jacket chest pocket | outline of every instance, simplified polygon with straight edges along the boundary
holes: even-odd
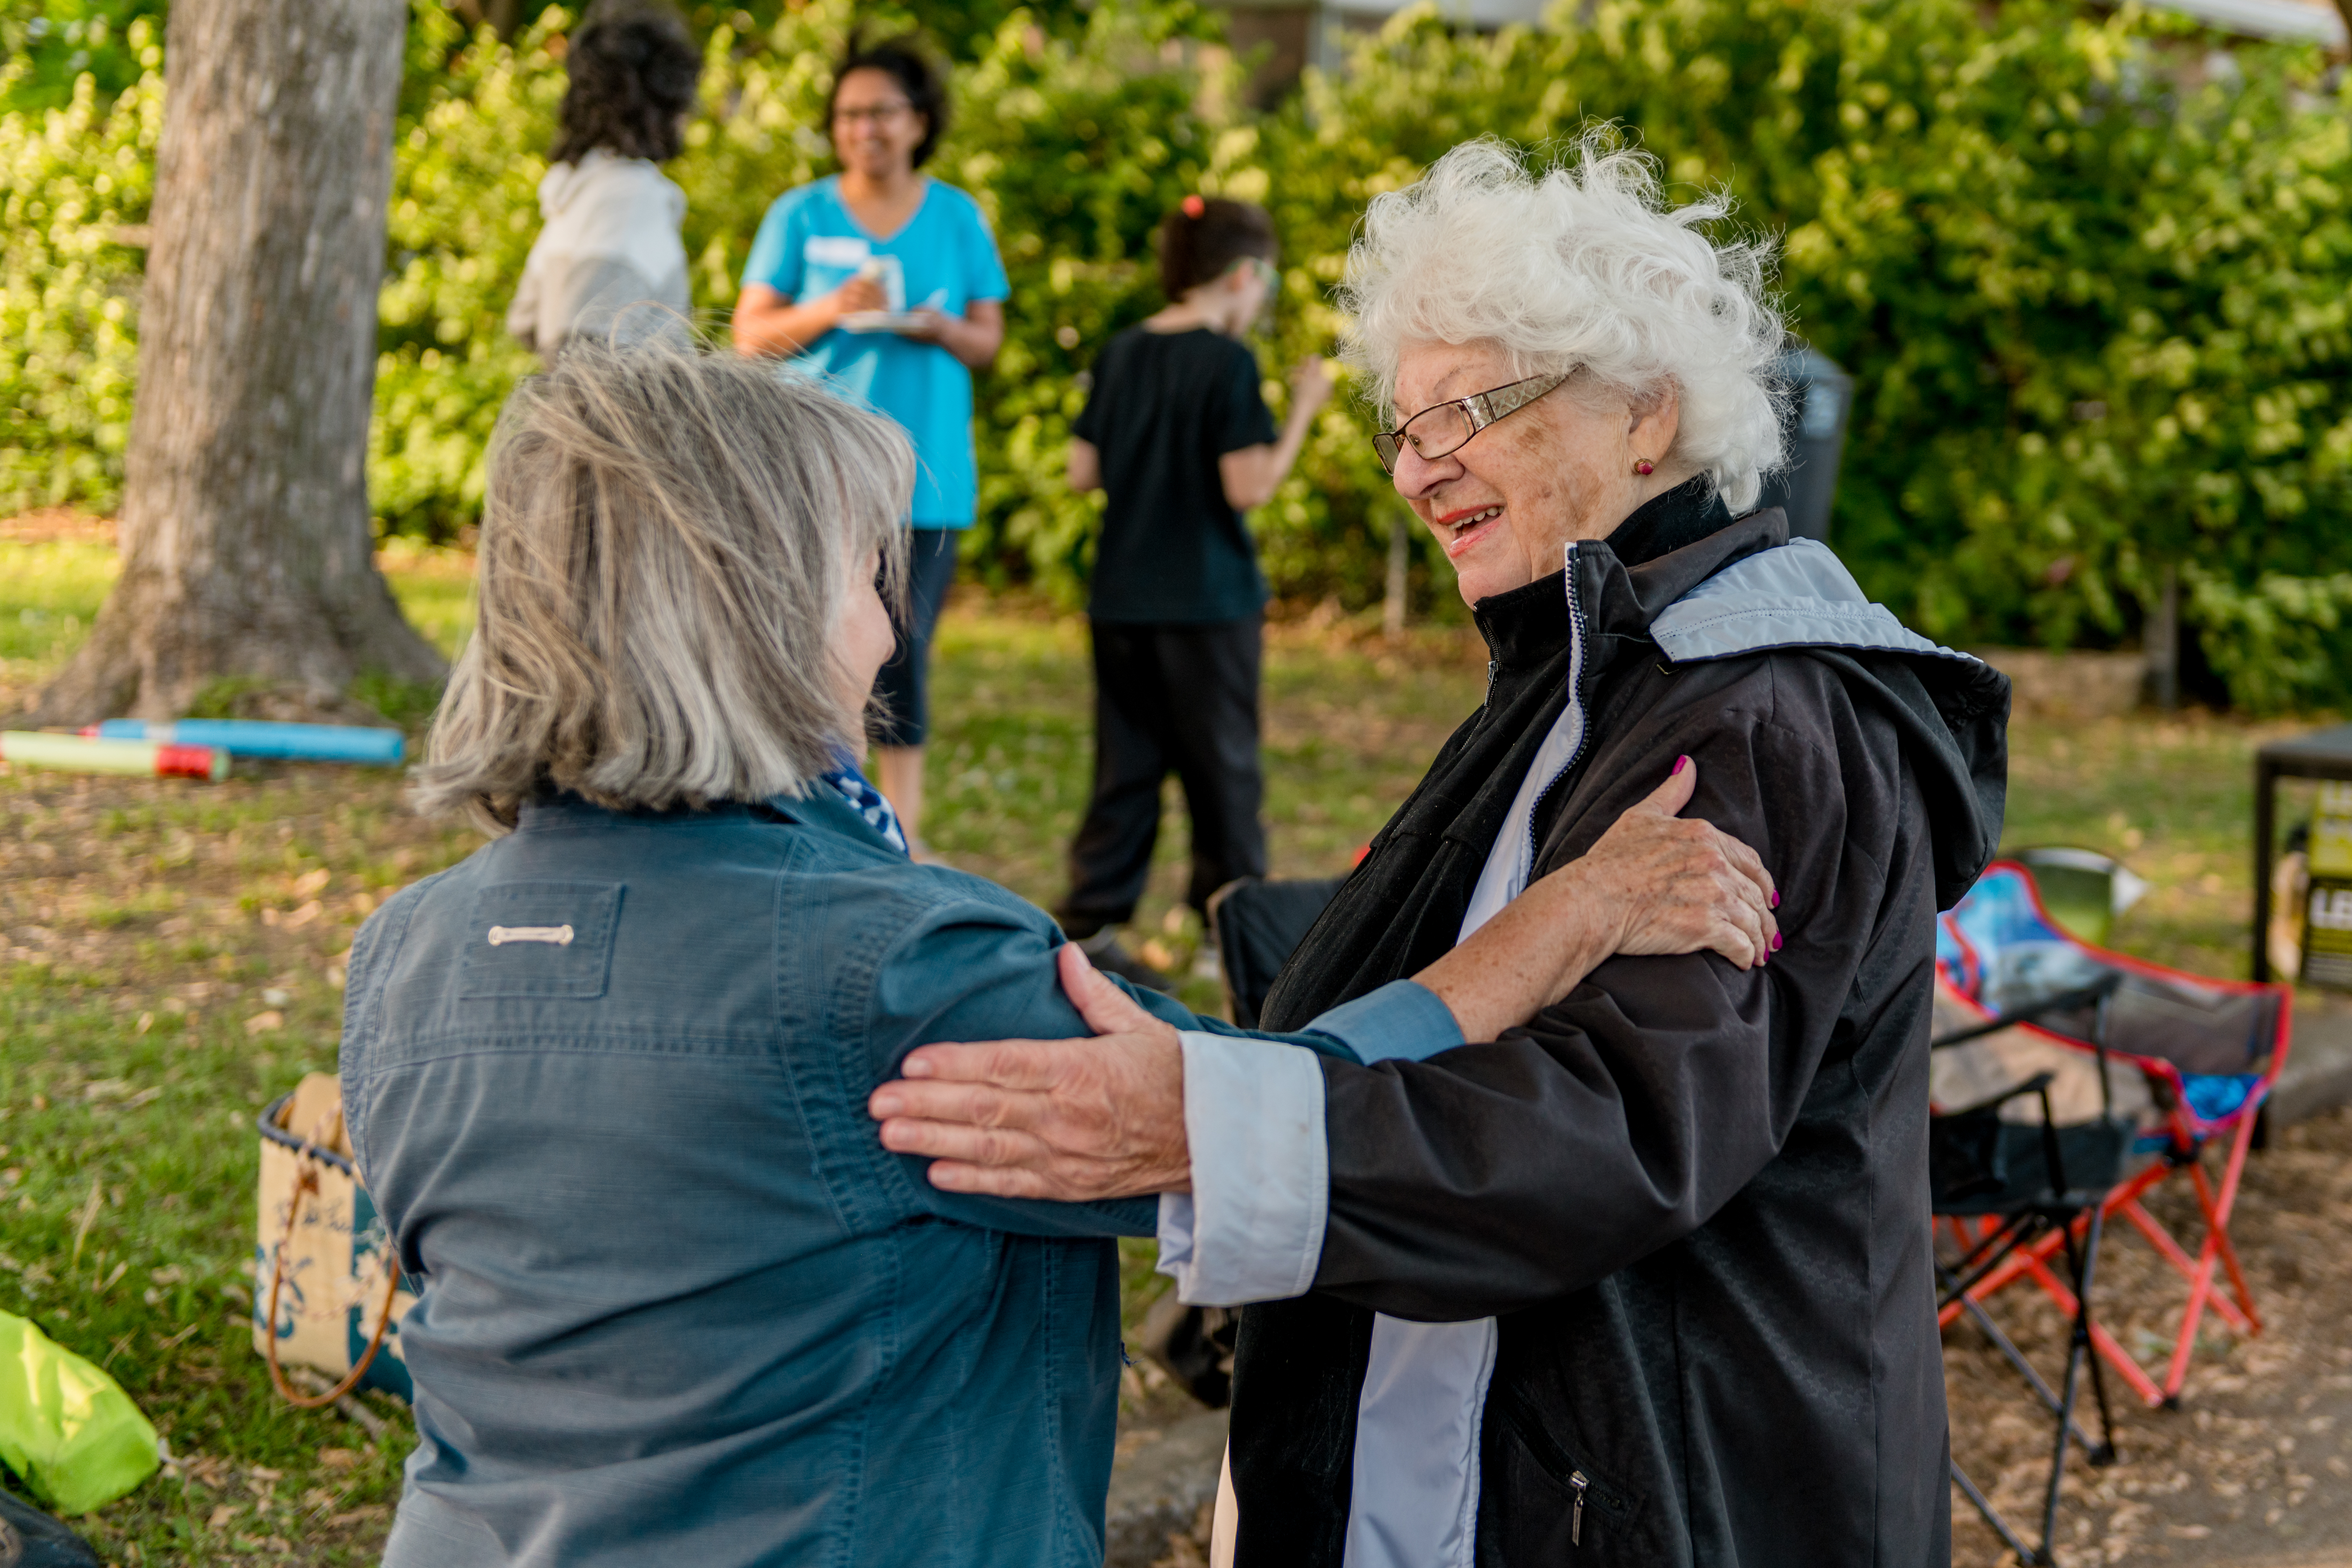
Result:
[[[606,986],[622,883],[524,881],[487,886],[478,892],[469,918],[458,993],[461,999],[516,997],[591,999],[602,996]]]
[[[1635,1529],[1644,1500],[1581,1457],[1570,1453],[1550,1436],[1515,1391],[1498,1388],[1491,1397],[1483,1460],[1486,1477],[1480,1511],[1481,1563],[1517,1568],[1543,1564],[1647,1563],[1662,1560]]]

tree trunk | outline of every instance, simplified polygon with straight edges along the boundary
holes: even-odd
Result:
[[[167,100],[142,310],[138,379],[121,521],[122,572],[85,646],[42,697],[39,722],[83,722],[110,716],[175,718],[207,681],[231,676],[296,689],[327,710],[364,669],[424,682],[446,676],[443,658],[406,625],[374,563],[365,473],[393,132],[407,14],[403,0],[178,0],[167,26]]]
[[[1407,606],[1410,531],[1415,521],[1412,513],[1401,504],[1390,504],[1381,509],[1389,513],[1390,527],[1382,616],[1384,635],[1391,638],[1399,637],[1405,627]]]
[[[2144,684],[2147,700],[2159,710],[2171,711],[2178,708],[2179,696],[2179,672],[2180,638],[2178,568],[2168,564],[2161,568],[2157,603],[2149,607],[2144,622],[2143,639],[2145,671]]]

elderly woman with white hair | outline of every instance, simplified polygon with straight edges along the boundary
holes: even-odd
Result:
[[[1262,1016],[1281,1029],[1343,1004],[1377,1010],[1390,983],[1454,950],[1532,879],[1573,864],[1662,772],[1697,762],[1696,812],[1759,850],[1776,883],[1785,946],[1746,971],[1705,953],[1614,957],[1524,1027],[1365,1064],[1175,1032],[1108,996],[1080,999],[1098,1039],[927,1048],[888,1096],[887,1146],[942,1156],[931,1177],[963,1189],[1094,1199],[1134,1190],[1097,1175],[1124,1159],[1177,1169],[1190,1192],[1161,1199],[1162,1263],[1192,1302],[1243,1304],[1218,1558],[1255,1568],[1526,1568],[1538,1564],[1930,1564],[1949,1561],[1947,1427],[1928,1243],[1927,1055],[1936,919],[1974,879],[1998,843],[2005,784],[2006,682],[1976,659],[1933,647],[1864,598],[1832,552],[1750,507],[1782,450],[1769,369],[1784,341],[1758,247],[1710,241],[1722,203],[1667,204],[1649,160],[1593,137],[1562,165],[1538,170],[1491,142],[1457,146],[1413,185],[1371,203],[1346,275],[1353,362],[1391,418],[1375,442],[1397,491],[1444,547],[1492,655],[1487,692],[1290,960]],[[1106,1115],[1104,1104],[1144,1104],[1181,1084],[1181,1116]]]
[[[887,419],[732,357],[577,343],[514,395],[495,435],[479,559],[478,625],[436,717],[419,804],[469,814],[493,841],[383,904],[352,949],[341,1065],[348,1130],[375,1203],[420,1293],[396,1341],[415,1386],[418,1439],[385,1560],[394,1568],[972,1564],[1098,1566],[1121,1360],[1114,1234],[1150,1232],[1151,1205],[1029,1203],[950,1192],[872,1137],[866,1100],[921,1043],[1077,1029],[1062,988],[1093,977],[1045,913],[976,877],[912,861],[888,806],[851,762],[876,675],[894,645],[882,594],[903,573],[912,453]],[[1378,1004],[1379,1030],[1343,1009],[1283,1039],[1354,1060],[1524,1019],[1612,952],[1710,944],[1748,964],[1776,931],[1754,854],[1703,823],[1675,818],[1692,781],[1676,774],[1575,868],[1532,889],[1476,942],[1445,954]],[[1158,997],[1151,1017],[1187,1032],[1222,1028]],[[1239,1049],[1293,1053],[1224,1031]]]

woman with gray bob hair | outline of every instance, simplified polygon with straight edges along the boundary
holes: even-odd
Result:
[[[523,382],[493,433],[487,527],[478,556],[478,628],[459,658],[436,721],[415,800],[427,813],[461,808],[493,834],[512,828],[520,802],[550,786],[611,808],[663,810],[797,794],[856,745],[866,698],[837,678],[831,650],[852,592],[853,565],[876,555],[893,587],[902,576],[906,531],[898,524],[914,479],[910,446],[890,421],[751,363],[678,353],[594,351],[595,360]]]
[[[384,1561],[394,1568],[795,1564],[1099,1565],[1121,1365],[1116,1236],[1153,1231],[1153,1205],[1029,1203],[956,1192],[876,1136],[866,1101],[915,1047],[941,1040],[1071,1034],[1084,1026],[1061,987],[1097,981],[1044,911],[973,876],[911,860],[889,805],[856,770],[862,709],[895,639],[878,585],[898,578],[913,459],[895,425],[734,356],[579,342],[514,395],[496,433],[479,551],[479,621],[436,721],[420,802],[469,813],[492,839],[462,862],[390,898],[358,933],[350,960],[341,1068],[347,1131],[417,1299],[393,1342],[415,1384],[418,1440]],[[1770,924],[1755,881],[1726,888],[1713,833],[1645,812],[1592,858],[1622,882],[1624,939],[1758,951]],[[1425,977],[1421,1028],[1505,1027],[1608,952],[1618,925],[1560,926],[1561,881],[1537,888],[1478,954]],[[1286,1054],[1154,997],[1155,1018]],[[1316,1052],[1353,1052],[1345,1018],[1285,1038]]]

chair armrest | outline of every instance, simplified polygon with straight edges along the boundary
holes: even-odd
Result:
[[[1936,1113],[1938,1120],[1979,1114],[1992,1110],[2010,1100],[2021,1096],[2042,1092],[2054,1081],[2054,1074],[2045,1070],[1987,1099],[1964,1108]]]
[[[2037,1000],[1931,1041],[1931,1050],[1965,1043],[2053,1013],[2096,1005],[2109,998],[2126,977],[2119,971],[2102,977],[2092,984]],[[2095,1040],[2090,1043],[2103,1050],[2103,1041]]]

